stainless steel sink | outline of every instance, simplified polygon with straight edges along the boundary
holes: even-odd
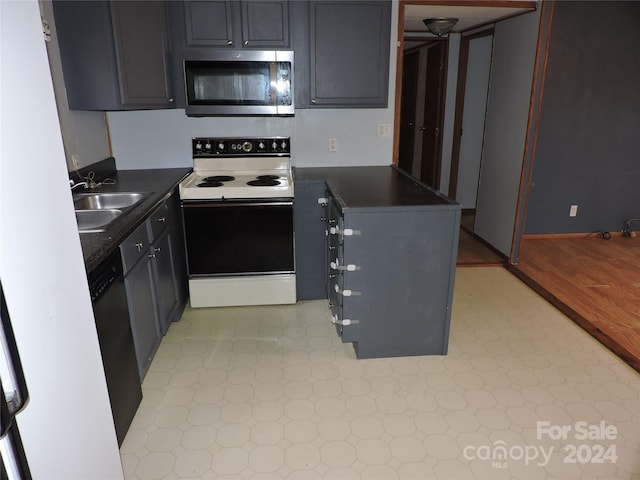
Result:
[[[79,233],[93,233],[104,232],[109,224],[119,217],[123,212],[118,209],[96,209],[92,210],[75,210]]]
[[[131,208],[143,200],[149,193],[129,192],[115,192],[113,193],[86,193],[74,194],[74,206],[76,210],[105,210]]]

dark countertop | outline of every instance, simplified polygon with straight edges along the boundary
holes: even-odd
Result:
[[[105,232],[97,233],[81,233],[80,238],[86,270],[88,274],[95,268],[109,255],[150,215],[152,211],[168,198],[182,179],[191,172],[191,168],[173,168],[171,169],[130,170],[121,170],[109,177],[116,180],[116,185],[105,185],[92,189],[76,189],[73,193],[130,192],[151,192],[148,196],[140,203],[130,210],[125,212],[111,224]]]
[[[422,207],[448,207],[456,209],[461,208],[458,204],[440,193],[433,190],[425,184],[399,170],[393,166],[360,166],[356,167],[327,167],[293,168],[295,181],[326,182],[332,192],[340,202],[343,208],[351,208]]]

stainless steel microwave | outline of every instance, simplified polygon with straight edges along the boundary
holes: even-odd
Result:
[[[223,50],[194,53],[184,60],[184,71],[186,102],[186,115],[191,116],[243,116],[266,115],[294,115],[294,60],[293,51],[264,51]]]

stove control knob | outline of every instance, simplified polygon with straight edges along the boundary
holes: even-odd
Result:
[[[266,147],[265,143],[262,141],[261,140],[258,144],[258,148],[261,150],[264,150]]]
[[[198,152],[202,151],[202,143],[200,142],[196,142],[195,144],[195,148],[196,152]]]
[[[285,151],[286,151],[287,147],[287,145],[286,141],[282,141],[281,146],[282,150]]]
[[[204,146],[204,150],[208,152],[210,152],[212,150],[212,146],[210,142],[211,141],[207,141],[207,142]]]
[[[242,150],[245,152],[251,152],[253,148],[253,147],[252,143],[248,141],[245,141],[242,145]]]
[[[277,150],[278,145],[276,141],[273,141],[272,145],[270,146],[272,146],[272,150],[275,150],[273,151]]]
[[[219,151],[223,151],[225,146],[223,142],[219,142],[217,145],[217,150]]]

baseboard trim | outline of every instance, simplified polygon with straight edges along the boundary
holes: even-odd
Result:
[[[573,233],[562,233],[540,234],[524,234],[522,237],[523,240],[535,240],[558,239],[572,239],[595,238],[600,237],[604,233],[609,233],[613,237],[622,237],[622,231],[614,232],[599,232]]]

